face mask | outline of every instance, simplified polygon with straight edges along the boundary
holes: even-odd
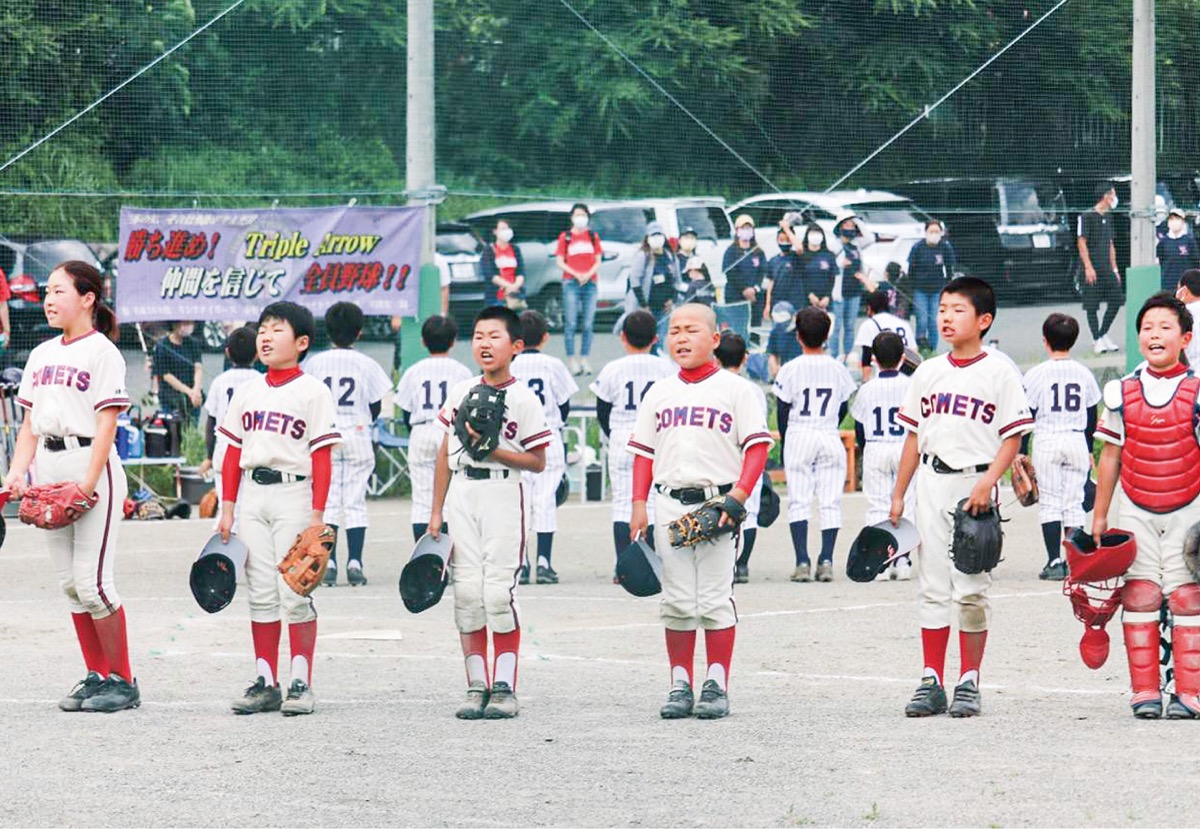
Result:
[[[685,252],[690,252],[694,250],[696,246],[696,239],[691,236],[685,236],[680,239],[679,242],[680,249]]]
[[[816,232],[811,232],[807,234],[807,243],[814,248],[819,248],[824,240],[823,234]]]
[[[782,254],[786,254],[790,253],[793,249],[792,244],[786,243],[779,243],[778,246]]]
[[[935,246],[939,244],[942,239],[942,234],[939,232],[930,232],[926,234],[926,239],[929,244]]]
[[[1114,192],[1110,200],[1111,209],[1116,209],[1119,204],[1119,198]]]
[[[651,234],[648,238],[648,243],[653,250],[660,250],[664,247],[665,241],[665,236],[661,234]]]
[[[844,239],[850,240],[856,238],[858,235],[858,231],[853,228],[843,228],[839,231],[839,235]]]
[[[582,215],[576,215],[572,217],[572,226],[577,230],[582,230],[588,227],[589,221],[589,217],[581,214]]]
[[[513,237],[513,230],[510,228],[505,228],[497,230],[496,235],[497,240],[502,243],[508,243]]]
[[[747,242],[752,241],[755,235],[753,227],[742,227],[737,230],[737,236],[739,240]]]

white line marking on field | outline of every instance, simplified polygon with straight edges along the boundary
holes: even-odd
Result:
[[[400,641],[404,638],[402,632],[398,630],[367,630],[363,631],[352,631],[337,633],[318,634],[320,639],[329,640],[363,640],[386,641]]]
[[[765,670],[754,672],[758,676],[817,682],[847,682],[880,683],[903,685],[915,685],[917,681],[911,678],[860,675],[795,673]],[[1050,687],[1035,685],[1009,686],[985,682],[981,686],[982,690],[999,691],[1016,694],[1031,695],[1041,694],[1079,696],[1104,696],[1125,695],[1125,690],[1112,690]]]

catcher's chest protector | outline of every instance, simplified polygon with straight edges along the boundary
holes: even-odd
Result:
[[[1140,379],[1126,378],[1122,384],[1122,413],[1125,429],[1120,478],[1125,493],[1139,507],[1155,513],[1172,512],[1190,503],[1200,495],[1200,448],[1194,430],[1197,395],[1200,390],[1200,378],[1186,377],[1180,384],[1170,402],[1161,408],[1146,403]]]

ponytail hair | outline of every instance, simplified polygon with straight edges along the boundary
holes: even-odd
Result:
[[[101,272],[92,264],[78,260],[69,260],[59,264],[54,270],[62,270],[70,276],[76,290],[81,296],[91,293],[95,297],[92,314],[94,327],[111,340],[116,341],[119,335],[117,318],[113,309],[104,303],[104,281]]]

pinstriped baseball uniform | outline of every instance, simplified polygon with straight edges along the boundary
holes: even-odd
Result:
[[[633,455],[627,451],[628,442],[634,428],[641,401],[654,383],[677,372],[677,367],[665,358],[646,353],[642,354],[628,354],[605,365],[590,386],[595,396],[611,405],[608,462],[609,477],[612,489],[612,522],[627,523],[631,520]],[[647,500],[648,521],[654,525],[654,497]]]
[[[228,440],[216,427],[223,423],[235,391],[247,382],[260,376],[258,372],[251,368],[240,368],[236,367],[227,370],[216,376],[210,385],[208,394],[203,407],[205,413],[214,420],[215,442],[212,460],[215,488],[219,504],[223,496],[222,483],[222,466]],[[220,522],[220,508],[214,519],[214,527]],[[237,531],[236,514],[233,532]],[[235,510],[239,509],[235,504]]]
[[[871,347],[876,336],[885,331],[897,333],[906,347],[915,347],[916,339],[911,323],[893,314],[886,312],[881,312],[872,315],[860,325],[854,343],[854,348]]]
[[[742,529],[757,529],[757,519],[760,511],[762,491],[761,485],[756,485],[748,495],[745,505],[748,514],[742,525]],[[747,381],[755,398],[759,402],[765,423],[769,420],[769,405],[765,393],[757,383]]]
[[[1039,488],[1039,519],[1041,523],[1061,521],[1064,527],[1082,527],[1085,519],[1082,504],[1084,486],[1089,474],[1091,458],[1085,436],[1089,408],[1100,403],[1101,391],[1092,371],[1074,359],[1050,359],[1032,368],[1022,380],[1030,406],[1035,418],[1032,459],[1037,473]]]
[[[899,463],[907,431],[897,417],[912,379],[894,370],[885,370],[863,385],[858,391],[850,410],[854,419],[862,425],[865,441],[863,456],[863,489],[868,502],[864,525],[870,526],[886,519],[890,511],[891,498],[899,468]],[[915,488],[910,487],[906,497],[906,513],[915,507]]]
[[[826,354],[802,354],[784,365],[776,376],[774,390],[776,398],[790,406],[784,450],[784,465],[787,477],[789,522],[808,520],[813,496],[817,496],[821,529],[841,528],[842,520],[841,498],[846,476],[846,454],[838,432],[840,406],[852,396],[857,386],[843,364]]]
[[[551,533],[557,531],[556,502],[556,491],[566,469],[564,446],[561,433],[563,422],[560,407],[579,391],[578,386],[565,364],[559,359],[534,349],[527,349],[512,360],[511,372],[518,380],[526,384],[542,404],[546,422],[552,433],[552,438],[546,449],[546,465],[541,473],[522,472],[529,489],[532,508],[531,527],[536,533]]]
[[[331,390],[336,410],[336,423],[343,442],[333,450],[331,482],[324,521],[349,529],[369,526],[366,502],[368,483],[375,464],[374,449],[371,438],[371,404],[380,402],[391,385],[390,378],[375,360],[352,348],[333,348],[308,357],[303,364],[304,370],[325,384]]]
[[[1186,306],[1193,317],[1193,336],[1191,341],[1184,351],[1186,355],[1190,366],[1194,368],[1200,367],[1200,301],[1190,303]]]
[[[398,382],[394,396],[394,406],[410,414],[410,435],[408,451],[409,475],[412,487],[412,503],[411,524],[427,524],[431,513],[434,475],[437,454],[442,443],[443,433],[436,422],[438,412],[444,404],[449,390],[459,383],[475,375],[465,366],[451,357],[443,355],[422,359],[405,371]]]

